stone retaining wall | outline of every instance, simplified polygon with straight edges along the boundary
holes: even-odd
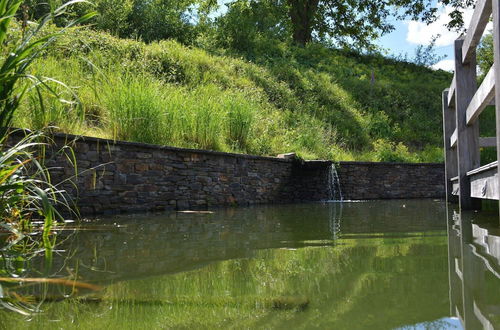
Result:
[[[168,147],[57,134],[53,138],[56,145],[48,150],[47,165],[51,167],[52,182],[56,183],[71,178],[72,183],[66,183],[63,187],[72,198],[76,200],[82,214],[87,215],[105,213],[135,212],[154,210],[204,209],[219,206],[319,201],[329,199],[329,169],[332,162],[324,161],[301,162],[297,160],[283,159]],[[405,164],[342,162],[338,168],[345,199],[414,198],[444,198],[444,168],[442,164]],[[56,152],[65,144],[72,146],[76,160],[76,169],[67,161],[74,155],[67,151],[65,155]]]
[[[376,199],[417,198],[445,198],[444,175],[444,164],[428,163],[413,164],[409,163],[385,163],[363,162],[339,162],[338,169],[342,190],[345,199],[357,200]]]

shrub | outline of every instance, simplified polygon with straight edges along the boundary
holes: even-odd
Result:
[[[396,143],[381,139],[379,139],[374,142],[374,148],[375,156],[377,161],[388,162],[416,162],[415,156],[411,154],[406,146],[401,142],[397,144]]]

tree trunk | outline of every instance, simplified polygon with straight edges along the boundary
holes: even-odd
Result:
[[[289,15],[291,20],[293,33],[293,41],[299,45],[303,46],[312,40],[313,23],[314,17],[318,8],[319,0],[288,0],[289,8]]]

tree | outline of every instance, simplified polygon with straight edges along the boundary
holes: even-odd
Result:
[[[124,37],[135,36],[140,38],[147,42],[170,38],[176,39],[183,43],[188,44],[192,42],[196,33],[196,27],[194,19],[192,17],[193,12],[198,0],[134,0],[133,8],[129,17],[129,32],[120,36]]]
[[[275,6],[285,8],[286,17],[281,17],[283,26],[288,26],[290,35],[294,42],[302,46],[316,38],[320,40],[325,39],[331,39],[339,46],[353,45],[359,48],[368,48],[372,45],[372,41],[378,37],[393,30],[394,26],[388,19],[393,16],[399,19],[409,18],[430,23],[434,21],[437,17],[439,6],[444,5],[450,6],[454,9],[450,15],[449,28],[460,28],[463,24],[462,11],[474,5],[474,0],[441,0],[437,2],[430,0],[234,0],[231,4],[244,2],[251,3],[265,3],[269,6]],[[214,0],[205,0],[213,4]]]
[[[425,46],[420,44],[415,50],[415,54],[414,58],[412,62],[418,65],[424,66],[431,67],[436,64],[440,61],[446,58],[446,55],[441,55],[436,54],[436,48],[435,50],[436,40],[441,36],[439,35],[432,37],[430,44]]]
[[[478,47],[477,54],[477,60],[478,64],[481,74],[481,78],[484,78],[494,63],[494,55],[493,36],[490,32],[483,37],[483,39]]]
[[[174,38],[184,43],[189,43],[193,41],[196,31],[196,25],[192,15],[198,5],[202,10],[204,5],[211,2],[208,0],[88,0],[84,5],[76,7],[72,6],[62,15],[55,18],[54,23],[59,26],[64,26],[70,21],[94,8],[98,14],[91,22],[96,29],[104,30],[121,37],[136,37],[148,42],[163,39]],[[18,13],[19,18],[25,18],[37,20],[45,16],[59,6],[73,0],[23,0],[23,11]]]

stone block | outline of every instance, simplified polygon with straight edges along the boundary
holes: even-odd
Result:
[[[137,173],[141,173],[149,170],[149,165],[145,163],[138,163],[140,164],[135,164],[135,172]]]

